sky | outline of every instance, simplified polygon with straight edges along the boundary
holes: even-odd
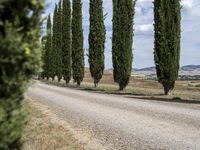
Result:
[[[147,67],[154,66],[153,49],[154,47],[153,42],[154,44],[153,9],[153,0],[138,0],[135,10],[134,27],[134,33],[133,52],[134,56],[133,63],[133,68],[142,68]],[[180,62],[181,66],[193,64],[194,65],[200,65],[200,0],[181,0],[182,9],[181,13],[182,17],[181,47],[181,58]],[[112,68],[112,40],[111,42],[112,34],[112,0],[103,0],[104,14],[108,13],[105,22],[106,29],[107,33],[106,32],[105,54],[105,68]],[[83,6],[83,20],[84,42],[84,48],[88,50],[89,19],[89,0],[82,0]],[[45,0],[46,2],[45,17],[50,13],[53,17],[53,13],[55,4],[59,0]],[[88,59],[89,58],[85,57],[85,63],[88,67]]]

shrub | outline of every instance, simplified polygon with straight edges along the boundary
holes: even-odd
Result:
[[[30,1],[20,0],[16,1],[12,0],[9,1],[5,0],[0,3],[0,57],[0,149],[6,150],[15,149],[21,149],[21,137],[24,126],[26,122],[25,114],[22,110],[21,106],[24,95],[23,94],[27,86],[27,84],[32,75],[37,73],[41,64],[41,58],[39,46],[39,39],[40,35],[39,32],[40,18],[43,5],[41,1],[37,0]]]

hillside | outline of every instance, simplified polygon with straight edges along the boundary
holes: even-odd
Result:
[[[185,65],[187,66],[182,66],[180,70],[180,73],[178,74],[183,75],[200,75],[200,65]],[[147,75],[156,74],[156,70],[155,67],[147,67],[149,68],[145,68],[139,69],[135,68],[132,70],[133,74],[142,74]]]

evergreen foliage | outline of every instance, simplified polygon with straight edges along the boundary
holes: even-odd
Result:
[[[132,52],[133,36],[133,24],[134,24],[133,20],[135,12],[134,8],[135,6],[136,1],[130,0],[125,0],[121,1],[117,0],[113,0],[113,27],[112,48],[113,69],[113,71],[114,81],[118,83],[119,85],[119,90],[123,90],[128,84],[130,79],[132,67],[132,62],[133,56]]]
[[[102,77],[104,69],[104,57],[105,39],[105,34],[106,34],[104,22],[104,18],[102,4],[103,3],[102,0],[90,0],[90,24],[89,43],[89,59],[90,69],[91,75],[94,81],[95,87],[97,86]]]
[[[83,80],[84,76],[84,58],[83,41],[83,37],[82,20],[82,5],[81,0],[73,0],[73,4],[72,21],[72,64],[73,76],[74,82],[76,82],[79,86]]]
[[[59,83],[62,78],[62,10],[61,1],[59,1],[58,5],[56,4],[54,12],[53,25],[53,30],[52,45],[53,43],[52,57],[54,62],[53,63],[55,64],[52,64],[53,70],[52,68],[53,79],[56,75],[57,76]]]
[[[52,46],[52,42],[51,31],[51,19],[50,14],[49,14],[47,22],[47,31],[45,39],[43,39],[45,44],[44,48],[43,57],[43,63],[44,61],[43,70],[42,77],[45,78],[46,76],[47,80],[48,80],[50,76],[50,66],[51,68],[50,62],[51,62],[50,58],[50,54]]]
[[[71,78],[72,63],[71,56],[72,51],[71,48],[71,4],[70,0],[63,0],[62,20],[62,52],[63,72],[64,79],[66,83],[69,83]]]
[[[155,63],[159,82],[163,85],[165,94],[169,94],[170,91],[174,89],[175,83],[178,77],[179,66],[180,54],[180,39],[181,27],[180,29],[181,23],[181,11],[180,0],[155,0],[154,5],[154,10],[155,32],[154,53],[154,55]]]
[[[53,81],[54,79],[57,74],[57,58],[58,60],[57,55],[58,55],[57,52],[57,32],[58,34],[57,27],[57,10],[58,12],[57,3],[55,6],[53,18],[53,27],[52,31],[53,29],[52,42],[52,50],[50,54],[51,64],[50,62],[51,66],[51,75]]]
[[[39,0],[29,0],[31,1],[23,0],[5,0],[0,2],[0,64],[0,149],[5,150],[17,149],[21,149],[21,139],[23,128],[26,122],[25,116],[23,111],[21,107],[24,96],[23,94],[27,84],[32,75],[38,73],[41,63],[41,57],[39,41],[40,35],[40,31],[39,31],[41,19],[40,19],[43,7],[43,1]]]
[[[56,45],[56,49],[57,53],[56,51],[57,56],[56,54],[57,59],[55,60],[57,60],[56,64],[56,66],[57,64],[56,69],[58,80],[59,82],[62,78],[63,73],[62,66],[63,68],[62,63],[62,9],[61,0],[60,0],[58,4],[58,9],[56,17],[57,27],[57,31],[56,36],[57,34],[56,42],[57,40]]]

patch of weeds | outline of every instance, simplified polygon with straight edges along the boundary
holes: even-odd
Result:
[[[173,100],[182,100],[180,97],[176,96],[177,97],[173,97]]]

